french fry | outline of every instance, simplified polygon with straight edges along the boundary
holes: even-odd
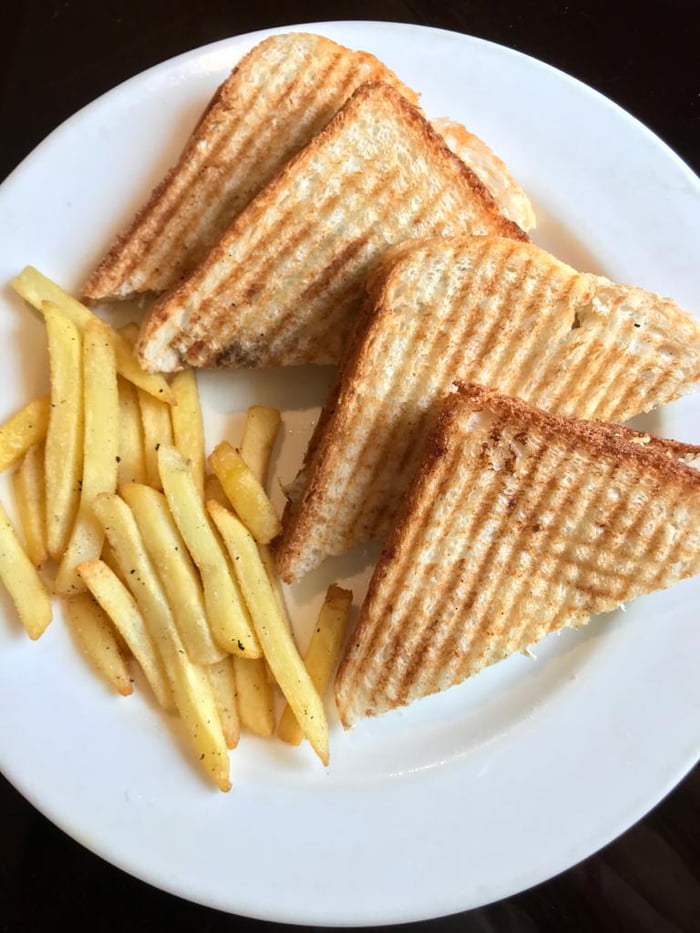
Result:
[[[230,554],[244,598],[247,604],[266,659],[278,684],[312,746],[324,764],[328,764],[328,729],[323,704],[296,649],[293,638],[281,613],[271,585],[262,563],[254,540],[241,521],[216,502],[209,501],[207,507],[219,530]]]
[[[187,368],[177,373],[172,379],[171,388],[178,403],[171,409],[174,440],[175,445],[181,454],[191,462],[193,477],[199,491],[203,495],[204,485],[205,461],[204,430],[195,370]]]
[[[94,510],[103,525],[132,593],[149,627],[170,679],[177,709],[181,716],[202,768],[220,790],[230,790],[229,763],[226,743],[207,670],[191,661],[185,651],[164,593],[152,564],[147,554],[134,517],[127,504],[117,495],[101,494],[95,501]]]
[[[80,565],[78,572],[95,600],[111,620],[141,668],[159,705],[168,712],[175,709],[173,694],[163,662],[145,623],[143,616],[130,592],[113,571],[101,560],[93,560]]]
[[[209,457],[209,462],[233,507],[245,526],[259,543],[267,544],[281,532],[281,524],[266,493],[241,456],[227,441],[219,443]]]
[[[52,616],[51,600],[48,592],[31,561],[23,549],[4,509],[0,503],[0,580],[6,588],[14,603],[21,621],[30,637],[34,640],[40,637],[50,623]]]
[[[68,600],[66,606],[66,616],[70,625],[89,660],[119,694],[126,696],[134,692],[127,664],[120,651],[110,619],[89,593],[82,593]]]
[[[145,483],[147,478],[145,459],[144,441],[139,402],[137,389],[129,382],[119,376],[118,381],[119,409],[119,446],[118,481],[119,487],[129,482]]]
[[[241,598],[234,578],[230,572],[226,556],[211,526],[199,492],[193,479],[189,464],[174,447],[161,446],[157,454],[162,482],[171,513],[202,578],[206,611],[212,633],[220,646],[231,653],[254,658],[261,656],[260,646],[244,603]]]
[[[58,310],[55,305],[46,301],[42,307],[48,334],[51,385],[51,404],[45,450],[47,521],[47,544],[50,555],[57,560],[61,559],[65,550],[79,505],[83,455],[84,416],[83,403],[82,337],[76,325]]]
[[[110,334],[105,329],[89,322],[83,330],[83,356],[84,428],[83,466],[79,511],[69,541],[58,570],[54,590],[58,595],[70,596],[84,590],[84,584],[76,571],[79,564],[100,557],[105,533],[92,511],[92,503],[98,494],[116,492],[118,468],[119,402],[115,356]]]
[[[241,725],[256,735],[269,738],[274,732],[274,703],[272,687],[266,672],[266,665],[264,659],[249,659],[234,657],[233,661],[237,688],[238,709]]]
[[[140,366],[128,341],[118,334],[105,322],[92,313],[89,309],[31,266],[27,266],[11,283],[12,288],[35,308],[41,312],[43,302],[48,301],[56,305],[81,331],[89,321],[95,321],[114,335],[114,343],[118,372],[125,378],[157,399],[174,404],[174,396],[168,384],[162,375],[147,373]]]
[[[138,484],[126,484],[121,490],[122,496],[132,510],[148,554],[153,562],[166,594],[181,638],[190,657],[198,663],[206,665],[214,664],[225,657],[225,652],[215,644],[209,626],[199,577],[182,538],[169,511],[167,501],[163,494],[147,486]]]
[[[248,410],[240,448],[240,454],[247,465],[260,484],[265,488],[266,484],[270,458],[281,422],[280,412],[274,408],[263,406],[252,406]]]
[[[40,569],[49,557],[46,542],[46,513],[44,445],[40,443],[28,448],[20,466],[13,475],[13,484],[17,508],[25,539],[27,554],[34,565]]]
[[[162,490],[162,485],[158,467],[158,450],[163,445],[172,445],[173,438],[170,406],[155,399],[144,391],[139,391],[138,396],[143,430],[146,476],[148,484],[154,488]]]
[[[49,421],[50,403],[49,397],[45,396],[31,401],[5,422],[0,428],[0,472],[20,459],[30,447],[42,442],[46,435]]]
[[[325,599],[320,611],[304,661],[307,670],[314,686],[323,699],[339,661],[352,600],[352,592],[335,585],[328,587]],[[288,703],[284,708],[277,730],[278,737],[291,744],[298,745],[303,737],[303,733]]]
[[[237,706],[237,692],[235,676],[233,665],[235,659],[229,655],[221,661],[208,667],[209,677],[227,745],[230,750],[238,746],[240,735],[240,724]],[[256,663],[249,661],[245,663]]]

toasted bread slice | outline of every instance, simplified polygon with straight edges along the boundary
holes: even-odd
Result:
[[[473,170],[498,203],[505,216],[520,226],[522,230],[528,232],[536,228],[536,218],[532,204],[523,190],[511,175],[506,165],[490,148],[483,140],[468,131],[462,124],[446,118],[440,118],[431,122],[433,127],[439,132],[451,150],[457,154],[467,166]]]
[[[354,634],[336,680],[336,700],[344,726],[458,684],[488,665],[521,651],[562,627],[584,625],[593,614],[610,611],[639,595],[665,588],[700,571],[700,472],[668,456],[664,443],[639,443],[639,437],[616,426],[557,417],[472,384],[447,399],[374,576]]]
[[[240,211],[298,150],[325,126],[357,87],[368,81],[383,80],[397,87],[412,100],[416,98],[383,63],[368,53],[351,51],[322,36],[291,32],[264,40],[245,56],[216,93],[191,136],[179,160],[162,181],[128,229],[111,248],[82,289],[85,299],[131,298],[139,293],[165,291],[194,269]]]
[[[246,367],[338,362],[356,315],[365,276],[384,249],[411,236],[447,235],[465,231],[527,239],[526,234],[501,214],[494,200],[472,171],[453,153],[416,108],[395,88],[381,81],[362,85],[323,131],[283,169],[233,223],[207,258],[184,283],[155,303],[144,324],[137,351],[142,364],[148,370],[173,371],[187,364],[197,367]]]
[[[326,555],[341,554],[363,540],[383,538],[414,469],[434,401],[442,396],[454,379],[477,381],[559,413],[620,422],[698,388],[700,377],[700,325],[672,302],[636,288],[614,284],[601,277],[578,273],[536,246],[503,239],[459,237],[404,244],[384,256],[369,281],[363,319],[317,427],[300,474],[290,490],[277,557],[282,578],[290,583],[315,567]]]

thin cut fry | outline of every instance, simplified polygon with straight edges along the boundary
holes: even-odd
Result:
[[[176,406],[172,408],[172,420],[175,445],[181,454],[191,462],[193,477],[199,490],[203,495],[204,483],[205,461],[204,430],[195,370],[185,369],[175,375],[171,383],[171,388],[177,400]]]
[[[205,665],[213,664],[223,659],[226,653],[215,644],[209,626],[199,577],[180,534],[171,515],[164,495],[148,486],[137,484],[128,484],[121,489],[121,494],[132,510],[148,553],[154,564],[169,601],[178,630],[186,649],[192,660]]]
[[[96,499],[94,508],[116,553],[122,571],[145,618],[164,663],[173,689],[176,706],[184,722],[190,739],[202,767],[220,790],[230,790],[229,763],[226,743],[206,668],[193,663],[187,655],[179,635],[170,609],[154,568],[147,554],[133,515],[127,504],[119,496],[103,494]]]
[[[328,764],[328,729],[323,704],[298,653],[291,634],[280,611],[272,588],[259,556],[255,542],[242,523],[232,514],[212,500],[207,507],[219,530],[229,551],[239,582],[267,661],[277,682],[311,744],[323,763]]]
[[[89,593],[83,593],[67,601],[66,608],[66,616],[69,623],[89,660],[119,694],[126,697],[134,691],[127,665],[119,650],[119,645],[109,618]]]
[[[141,668],[160,706],[165,710],[173,711],[175,707],[171,686],[162,660],[135,600],[122,582],[110,568],[100,559],[81,564],[78,571],[93,597],[112,621]]]
[[[272,688],[267,676],[264,659],[248,659],[237,657],[233,659],[238,697],[238,709],[241,725],[256,735],[268,737],[274,733],[274,702]]]
[[[13,482],[16,503],[25,539],[27,554],[34,565],[40,569],[49,557],[46,542],[46,500],[45,491],[44,444],[40,443],[29,448],[26,453],[18,470],[14,473]]]
[[[145,465],[148,484],[154,488],[162,491],[162,485],[158,467],[158,451],[162,445],[172,445],[173,438],[170,406],[155,399],[144,391],[139,391],[138,395],[143,429]]]
[[[0,472],[20,459],[30,447],[43,441],[46,435],[49,421],[50,401],[49,397],[45,396],[31,401],[0,426]]]
[[[240,724],[237,706],[237,694],[236,683],[233,665],[234,658],[229,655],[221,661],[209,667],[209,677],[214,695],[217,708],[221,721],[228,748],[232,749],[238,746],[240,735]]]
[[[147,478],[146,471],[143,430],[137,389],[129,382],[119,376],[118,381],[119,407],[119,446],[118,481],[119,487],[129,482],[145,483]]]
[[[83,413],[83,376],[81,356],[82,337],[76,325],[47,301],[42,308],[47,328],[51,377],[51,405],[45,451],[47,518],[47,542],[49,552],[54,559],[60,560],[65,550],[79,504],[83,457],[84,418]]]
[[[281,524],[268,497],[260,483],[246,465],[242,457],[228,442],[224,441],[217,446],[209,457],[209,462],[237,514],[257,541],[264,544],[268,543],[281,532]]]
[[[86,561],[97,559],[101,553],[104,535],[101,525],[92,512],[92,504],[98,494],[116,492],[118,467],[119,404],[115,355],[110,336],[104,328],[88,323],[83,331],[84,451],[79,512],[65,553],[58,570],[54,589],[57,594],[65,596],[73,595],[84,590],[84,585],[77,572],[78,565]]]
[[[230,572],[226,556],[211,526],[201,498],[193,479],[189,464],[174,447],[161,447],[158,452],[160,472],[170,511],[194,561],[201,573],[207,614],[212,632],[219,645],[227,651],[247,657],[260,657],[260,647],[247,611],[238,591],[237,585]]]
[[[217,477],[213,474],[207,474],[205,477],[205,500],[213,499],[226,508],[230,508],[230,503]]]
[[[20,544],[2,505],[0,503],[0,580],[6,588],[14,603],[21,621],[29,635],[34,640],[40,637],[50,623],[52,616],[52,609],[49,595],[35,568]]]
[[[304,661],[311,680],[322,699],[327,690],[340,658],[346,628],[352,601],[352,592],[332,584],[328,589],[325,599],[320,611]],[[297,746],[303,738],[303,733],[288,703],[284,708],[277,730],[278,738]]]
[[[11,283],[13,289],[40,312],[44,301],[49,301],[55,304],[78,328],[83,329],[89,321],[95,321],[114,335],[114,344],[119,374],[135,385],[162,401],[174,404],[174,396],[168,384],[162,375],[147,373],[140,366],[128,341],[118,334],[105,322],[92,313],[89,309],[31,266],[27,266]]]
[[[263,406],[253,406],[248,409],[246,421],[244,427],[240,450],[242,458],[258,481],[265,488],[270,459],[281,421],[280,412],[274,408]]]

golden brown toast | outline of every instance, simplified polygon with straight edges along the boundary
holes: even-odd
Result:
[[[528,238],[518,227],[501,214],[492,196],[402,93],[387,83],[375,82],[361,86],[328,125],[272,181],[234,221],[213,250],[189,278],[154,304],[143,326],[137,352],[144,368],[170,372],[188,364],[197,367],[244,367],[338,362],[358,310],[364,280],[373,263],[385,249],[410,237],[468,232]]]
[[[202,261],[233,219],[273,177],[285,163],[327,124],[356,88],[367,81],[380,80],[392,84],[414,101],[416,95],[376,58],[368,53],[350,50],[326,38],[306,33],[287,33],[264,40],[248,52],[217,91],[197,125],[176,165],[171,169],[124,234],[120,236],[82,288],[85,299],[128,298],[143,292],[162,292],[172,287]]]
[[[467,385],[444,401],[435,429],[424,450],[418,470],[374,574],[359,620],[336,680],[336,701],[345,726],[460,683],[486,666],[526,649],[554,630],[586,624],[591,615],[608,611],[642,594],[665,588],[700,571],[700,472],[668,455],[675,446],[662,441],[640,442],[640,436],[617,426],[558,417],[476,385]]]
[[[310,444],[301,473],[288,492],[283,534],[276,548],[281,577],[289,583],[316,567],[325,556],[343,553],[364,540],[383,539],[403,493],[412,477],[433,406],[456,378],[483,383],[561,414],[620,422],[698,388],[700,377],[700,325],[671,301],[633,287],[613,284],[605,278],[579,273],[536,246],[498,238],[457,237],[405,243],[383,256],[368,283],[363,316]]]

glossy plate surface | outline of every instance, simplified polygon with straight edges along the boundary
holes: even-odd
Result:
[[[324,770],[309,751],[245,737],[232,757],[233,792],[226,796],[211,790],[188,760],[177,726],[156,712],[142,691],[125,700],[110,694],[86,666],[59,617],[36,645],[22,633],[4,593],[0,600],[0,768],[27,798],[70,835],[111,862],[153,884],[206,905],[253,917],[318,925],[379,924],[428,918],[484,904],[540,882],[592,853],[635,822],[675,784],[695,761],[700,743],[699,580],[643,599],[579,632],[566,632],[538,646],[537,661],[515,656],[456,689],[343,733],[333,719],[330,769]],[[375,53],[419,92],[427,115],[457,118],[492,145],[532,197],[540,221],[533,239],[576,267],[671,295],[685,308],[699,308],[697,251],[700,240],[700,187],[694,175],[664,144],[617,106],[574,79],[523,55],[474,38],[416,26],[356,22],[296,26]],[[162,64],[120,86],[77,114],[52,134],[0,188],[1,420],[48,386],[43,325],[6,287],[27,262],[74,290],[177,153],[212,92],[239,57],[273,30],[225,40]],[[305,370],[205,374],[201,379],[209,446],[224,435],[237,440],[245,408],[254,402],[283,408],[285,434],[276,470],[283,482],[294,477],[332,372]],[[288,593],[302,642],[328,582],[338,579],[353,586],[359,604],[376,550],[328,563]],[[645,427],[667,436],[700,442],[700,404],[697,397],[674,404],[644,420]],[[0,478],[2,502],[11,503],[8,477]]]

